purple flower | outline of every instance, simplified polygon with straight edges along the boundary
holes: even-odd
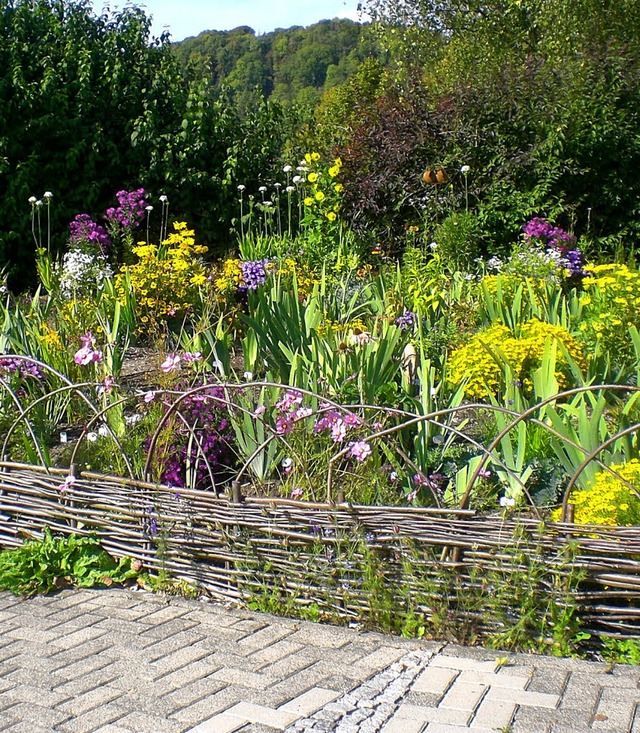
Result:
[[[111,241],[107,233],[103,227],[92,220],[88,214],[78,214],[70,224],[70,236],[69,240],[71,245],[78,246],[85,242],[98,245],[104,254],[106,253],[111,245]]]
[[[2,357],[0,360],[0,374],[14,375],[18,375],[24,378],[31,377],[37,379],[43,379],[43,374],[39,367],[19,357],[14,358]]]
[[[146,192],[142,187],[134,191],[128,192],[124,190],[118,191],[116,195],[119,206],[107,209],[105,218],[109,225],[110,229],[127,229],[138,226],[144,217],[147,205],[145,198]]]
[[[277,409],[283,412],[289,412],[297,408],[302,402],[303,396],[297,392],[290,390],[289,389],[275,405]]]
[[[265,284],[267,276],[267,268],[270,260],[265,259],[261,260],[240,262],[240,267],[243,285],[239,288],[240,291],[257,290],[260,286]]]
[[[365,440],[362,440],[351,443],[350,448],[350,455],[355,458],[359,462],[363,462],[372,454],[372,450],[369,444]]]
[[[68,475],[65,479],[63,483],[58,486],[58,490],[63,493],[72,488],[72,487],[75,482],[75,477],[72,475]]]
[[[416,320],[416,314],[413,312],[405,309],[402,315],[398,316],[395,322],[398,327],[402,330],[407,330],[413,326]]]

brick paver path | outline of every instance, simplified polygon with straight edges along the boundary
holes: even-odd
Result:
[[[110,590],[106,591],[68,591],[49,597],[21,600],[0,592],[0,731],[15,733],[262,733],[496,733],[587,733],[640,733],[640,668],[508,654],[509,664],[499,666],[500,653],[431,642],[416,642],[357,630],[329,627],[227,608],[210,603],[172,599],[134,591]]]

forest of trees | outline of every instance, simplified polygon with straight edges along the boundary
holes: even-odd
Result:
[[[382,56],[378,45],[368,26],[344,19],[322,21],[307,28],[293,27],[258,36],[250,27],[245,26],[229,31],[207,31],[174,45],[174,51],[189,76],[208,79],[217,94],[223,87],[236,108],[242,111],[249,109],[262,97],[281,102],[293,102],[311,107],[317,106],[324,91],[346,81],[367,57]]]

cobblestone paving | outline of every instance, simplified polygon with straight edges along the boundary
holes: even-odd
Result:
[[[278,618],[197,601],[170,599],[135,591],[71,591],[24,601],[0,592],[0,731],[10,733],[373,733],[588,733],[640,733],[640,668],[512,654],[504,666],[497,662],[500,653],[431,642],[420,642]]]

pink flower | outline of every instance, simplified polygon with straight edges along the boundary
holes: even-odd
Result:
[[[291,498],[295,498],[294,499],[302,497],[304,493],[302,488],[298,487],[295,487],[291,492]]]
[[[145,403],[148,403],[154,400],[156,393],[155,391],[147,391],[146,393],[145,391],[143,398]]]
[[[289,390],[284,395],[280,401],[276,404],[276,408],[284,412],[288,412],[298,407],[302,402],[303,396],[296,392]]]
[[[332,425],[331,430],[331,439],[335,442],[342,442],[346,435],[347,427],[345,423],[340,418]]]
[[[266,407],[263,405],[259,405],[256,409],[253,414],[253,417],[257,417],[256,418],[260,416],[266,412]]]
[[[103,387],[105,392],[110,392],[113,387],[115,383],[115,379],[112,375],[108,375],[104,378],[103,383]]]
[[[310,416],[313,412],[312,407],[301,407],[295,411],[294,416],[295,421],[298,421]]]
[[[202,354],[199,352],[184,352],[182,358],[186,364],[191,364],[202,360]]]
[[[365,440],[362,440],[351,443],[350,448],[350,455],[355,458],[359,462],[363,462],[372,454],[372,450],[369,444]]]
[[[354,427],[358,426],[362,423],[362,419],[356,415],[352,413],[348,413],[344,418],[344,423],[350,427]]]
[[[74,356],[74,363],[85,366],[91,363],[98,363],[102,361],[102,353],[99,351],[94,349],[95,341],[90,331],[85,334],[86,335],[81,336],[82,348],[77,351]]]
[[[170,373],[170,372],[180,368],[181,357],[176,354],[170,354],[161,365],[160,368],[164,373]]]
[[[68,475],[65,479],[63,483],[58,486],[58,489],[60,492],[64,492],[71,488],[75,481],[75,477],[72,475]]]
[[[277,418],[275,427],[276,433],[282,435],[290,433],[292,431],[293,427],[291,420],[286,416],[281,416]]]

